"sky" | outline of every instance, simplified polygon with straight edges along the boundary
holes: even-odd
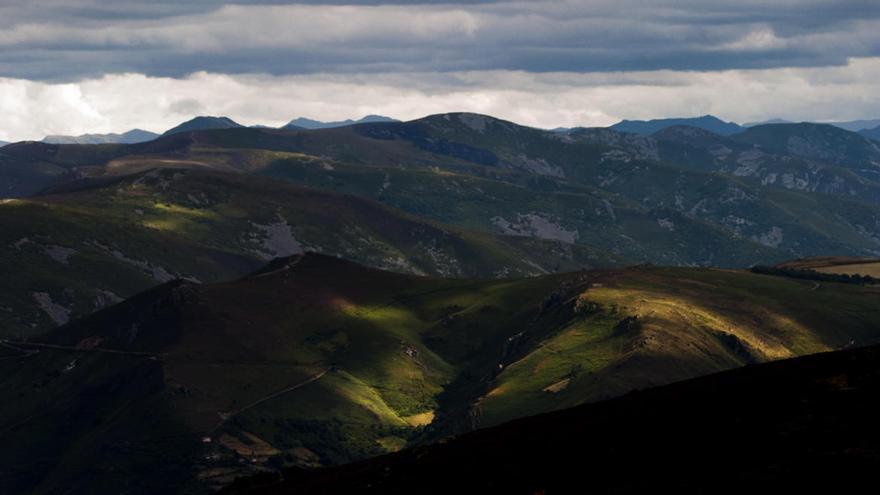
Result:
[[[463,111],[483,113],[538,127],[609,125],[622,119],[642,119],[713,114],[727,120],[745,122],[771,119],[826,121],[880,118],[880,0],[626,0],[432,1],[128,0],[0,0],[0,141],[40,139],[45,135],[120,132],[133,128],[162,131],[197,115],[224,115],[246,125],[281,125],[298,116],[332,121],[378,113],[406,120],[436,113]]]

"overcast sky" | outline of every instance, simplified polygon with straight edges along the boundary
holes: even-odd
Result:
[[[795,120],[845,120],[880,117],[880,0],[576,0],[405,2],[360,1],[184,0],[0,0],[0,140],[39,139],[48,134],[122,131],[137,127],[159,132],[198,114],[225,115],[246,124],[280,125],[297,116],[334,120],[374,113],[406,119],[447,111],[479,111],[534,126],[607,125],[621,119],[713,114],[740,122],[780,117]]]

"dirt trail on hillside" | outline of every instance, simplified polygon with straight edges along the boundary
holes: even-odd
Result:
[[[240,414],[261,404],[278,397],[303,387],[319,380],[327,373],[333,369],[333,367],[329,367],[311,376],[305,380],[289,387],[264,397],[238,409],[229,412],[219,413],[221,420],[212,431],[216,431],[218,429],[229,420]]]
[[[24,352],[28,355],[34,354],[39,351],[29,351],[19,347],[32,347],[75,352],[93,352],[135,356],[153,358],[160,356],[162,354],[144,352],[130,351],[93,347],[95,348],[87,348],[30,342],[16,341],[12,341],[4,339],[0,339],[0,344],[19,351]]]

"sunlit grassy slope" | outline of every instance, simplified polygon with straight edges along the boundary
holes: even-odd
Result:
[[[830,267],[823,267],[816,270],[825,273],[856,275],[866,275],[876,278],[880,277],[880,262],[863,263],[859,263],[843,265],[839,265]]]
[[[824,257],[815,257],[793,260],[780,264],[781,267],[800,269],[813,270],[824,273],[854,275],[864,275],[877,278],[880,277],[880,260],[875,257],[836,257],[826,256]]]
[[[336,255],[374,266],[402,272],[457,277],[510,277],[613,264],[621,258],[584,246],[573,246],[539,239],[495,235],[454,228],[420,219],[366,199],[298,187],[285,182],[240,174],[164,169],[76,184],[36,198],[7,200],[0,203],[0,335],[33,336],[66,319],[84,315],[167,280],[182,277],[208,282],[233,279],[257,268],[271,258],[308,250]]]
[[[283,465],[335,464],[522,416],[619,395],[625,392],[752,363],[880,341],[875,309],[880,295],[874,288],[824,283],[817,291],[811,283],[744,272],[686,268],[638,268],[568,273],[527,279],[486,281],[414,277],[375,270],[332,258],[310,255],[276,261],[256,274],[234,282],[214,284],[170,283],[59,329],[48,339],[53,345],[120,350],[144,355],[100,354],[96,351],[43,349],[35,356],[0,360],[0,393],[18,395],[19,400],[0,406],[0,439],[21,446],[5,459],[19,474],[16,486],[27,487],[34,474],[29,465],[32,456],[44,456],[40,468],[53,474],[53,483],[86,483],[77,469],[85,463],[116,473],[132,469],[128,458],[140,451],[137,443],[120,444],[111,459],[99,449],[110,417],[139,433],[145,425],[127,421],[118,404],[106,404],[95,421],[54,437],[46,422],[69,414],[69,391],[94,378],[116,384],[138,362],[159,373],[152,386],[139,393],[164,410],[156,439],[168,430],[189,432],[184,437],[174,436],[194,486],[221,486],[237,476]],[[80,365],[99,366],[105,371],[80,374]],[[34,437],[33,448],[22,439]]]

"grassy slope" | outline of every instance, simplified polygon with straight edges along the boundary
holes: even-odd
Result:
[[[817,292],[808,283],[741,272],[698,269],[645,268],[551,275],[529,279],[485,282],[412,277],[377,271],[315,255],[275,262],[259,274],[234,282],[210,285],[170,284],[58,330],[52,339],[56,344],[87,345],[157,354],[164,376],[164,389],[153,396],[174,411],[172,425],[190,432],[188,452],[202,452],[189,467],[219,486],[234,476],[276,463],[331,464],[396,449],[408,441],[423,442],[450,433],[595,400],[642,388],[762,361],[878,341],[880,334],[874,311],[880,293],[870,288],[825,283]],[[0,410],[0,432],[15,424],[39,438],[46,430],[28,419],[39,402],[40,389],[21,388],[19,381],[40,377],[9,373],[0,383],[0,390],[21,390],[21,400]],[[242,469],[222,435],[254,442],[252,435],[271,445],[272,455],[244,455],[258,459]],[[86,353],[43,350],[40,376]],[[250,408],[221,423],[219,413],[230,413],[324,372],[321,378]],[[75,445],[58,445],[62,465],[81,452]],[[116,469],[127,469],[126,451],[113,461],[90,453]],[[58,468],[58,481],[80,479],[76,471]],[[212,435],[215,443],[193,447],[201,435]],[[433,415],[437,419],[427,427],[410,426]],[[20,359],[0,360],[0,366],[21,366]],[[42,415],[63,414],[49,407]]]
[[[0,267],[0,332],[6,335],[33,335],[52,326],[52,320],[33,295],[42,292],[71,317],[87,314],[118,297],[124,298],[175,276],[192,277],[206,282],[232,279],[258,267],[271,257],[291,254],[293,240],[303,248],[341,256],[371,265],[405,272],[452,276],[517,276],[614,263],[617,257],[584,247],[520,237],[506,237],[452,228],[421,220],[364,199],[297,187],[264,178],[199,171],[162,170],[86,183],[37,198],[0,202]]]
[[[819,268],[817,271],[825,273],[856,275],[865,275],[873,277],[880,277],[880,262],[874,262],[869,263],[841,265],[836,266]]]
[[[484,424],[496,424],[515,417],[617,395],[638,386],[656,385],[743,365],[842,348],[853,341],[860,344],[876,341],[878,326],[870,308],[880,293],[874,290],[853,289],[842,284],[811,290],[815,284],[730,271],[657,268],[628,273],[607,284],[589,289],[580,296],[581,303],[597,305],[592,315],[567,326],[533,352],[508,366],[492,383],[491,391],[479,402]]]
[[[307,472],[291,469],[283,475],[248,479],[221,493],[241,495],[368,493],[409,494],[417,486],[420,493],[501,493],[518,494],[553,493],[645,493],[649,492],[698,493],[771,493],[860,492],[874,481],[880,435],[876,417],[880,412],[880,349],[874,347],[829,353],[745,368],[635,393],[616,399],[507,423],[434,445],[338,467]]]

